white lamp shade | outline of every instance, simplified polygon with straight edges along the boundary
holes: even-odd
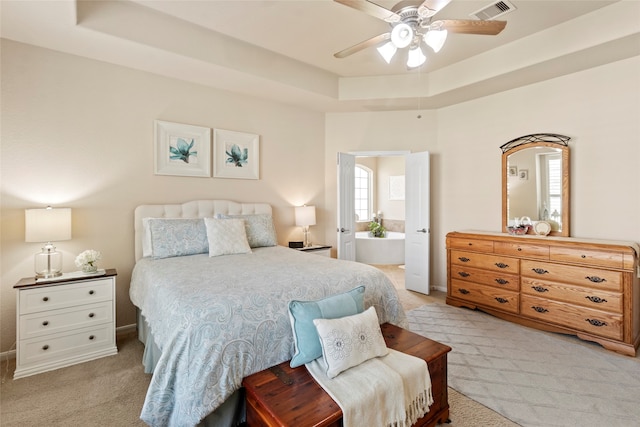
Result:
[[[316,213],[315,206],[303,206],[295,208],[295,218],[296,226],[300,226],[304,227],[316,224]]]
[[[29,209],[25,210],[25,242],[51,242],[67,240],[71,239],[71,208],[47,208],[45,209]]]
[[[410,50],[409,51],[408,56],[407,67],[412,68],[418,67],[422,65],[426,60],[426,58],[419,46],[415,48]]]
[[[436,53],[440,51],[444,44],[446,40],[448,33],[446,29],[444,30],[430,30],[425,34],[423,38],[426,44],[433,49]]]
[[[390,63],[391,60],[395,54],[397,50],[396,46],[391,42],[388,42],[383,45],[377,48],[378,51],[387,63]]]
[[[414,33],[412,28],[408,25],[404,23],[396,24],[391,33],[391,42],[398,48],[404,48],[408,46],[412,42]]]

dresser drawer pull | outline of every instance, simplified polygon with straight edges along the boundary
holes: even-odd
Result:
[[[45,297],[42,298],[42,301],[46,302],[49,301],[49,298],[45,296]]]
[[[500,297],[495,297],[495,300],[500,303],[502,304],[510,302],[508,300]]]
[[[463,288],[460,289],[457,290],[460,292],[460,293],[465,295],[470,293],[471,292]]]
[[[518,247],[517,250],[518,251],[522,251],[522,248]]]
[[[94,340],[95,338],[95,336],[94,335],[90,335],[89,338],[89,340]]]
[[[549,273],[548,271],[542,268],[532,268],[532,272],[533,271],[538,274],[540,274],[540,275]]]
[[[495,278],[495,282],[496,282],[501,285],[505,285],[509,283],[509,281],[501,278],[497,278],[496,280]]]
[[[586,258],[586,255],[582,254],[584,255],[581,255],[581,258],[584,259]]]
[[[94,295],[95,291],[94,293],[94,290],[90,290],[89,293],[89,295]]]
[[[599,296],[587,296],[584,298],[586,298],[592,302],[595,303],[599,304],[600,303],[604,303],[608,302],[606,299],[598,297]]]
[[[502,269],[507,268],[510,266],[501,262],[498,263],[493,264],[497,266],[497,267]]]
[[[44,326],[48,326],[49,322],[45,320],[45,321],[42,322],[43,327]]]
[[[91,318],[92,318],[96,315],[93,313],[89,313],[88,317]]]
[[[594,283],[599,283],[606,282],[606,279],[598,277],[599,276],[586,276],[585,278]]]
[[[45,345],[42,347],[42,351],[43,350],[45,351],[49,349],[49,345]]]
[[[458,259],[462,262],[466,262],[470,261],[470,259],[465,257],[459,257]]]
[[[549,310],[543,307],[535,306],[530,307],[535,311],[539,313],[545,313]]]
[[[546,292],[548,292],[548,289],[541,286],[532,286],[532,290],[533,289],[537,292],[541,293]]]
[[[465,272],[458,272],[458,274],[462,277],[469,277],[470,275],[469,273]]]
[[[609,325],[605,322],[597,319],[584,319],[592,325],[598,327],[606,326]]]

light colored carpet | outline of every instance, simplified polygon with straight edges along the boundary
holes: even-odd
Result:
[[[501,320],[482,312],[435,303],[426,305],[408,312],[410,330],[451,346],[448,361],[449,385],[456,390],[496,411],[523,426],[635,427],[640,425],[640,357],[629,357],[606,350],[597,344],[585,342],[574,337],[540,331]]]

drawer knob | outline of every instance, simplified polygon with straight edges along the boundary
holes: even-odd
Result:
[[[496,282],[501,285],[505,285],[509,283],[509,281],[501,278],[499,278],[495,279]]]
[[[45,296],[46,297],[44,297],[41,299],[45,302],[49,301],[49,298]]]
[[[508,303],[508,300],[500,297],[496,297],[495,300],[500,303],[502,304],[507,303]]]
[[[458,290],[460,293],[465,295],[470,293],[471,292],[463,288],[462,288]]]
[[[581,258],[584,259],[586,258],[586,255],[582,254],[584,255],[581,255]]]
[[[42,322],[43,327],[44,326],[48,326],[49,322],[45,320],[45,321]]]
[[[535,311],[539,313],[545,313],[549,310],[543,307],[535,306],[530,307]]]
[[[91,318],[92,318],[96,315],[93,313],[89,313],[88,317]]]
[[[45,351],[49,349],[49,345],[45,345],[42,347],[42,351],[43,350]]]
[[[522,248],[518,247],[517,250],[518,251],[522,251]]]
[[[532,290],[533,289],[537,292],[541,293],[549,291],[548,290],[548,289],[541,286],[532,286]]]
[[[94,290],[90,290],[89,293],[89,295],[94,295],[95,291],[94,293]]]
[[[586,296],[585,298],[591,301],[591,302],[599,304],[599,303],[603,303],[608,302],[606,299],[598,297],[599,296]]]
[[[609,325],[605,322],[597,319],[584,319],[592,325],[598,327],[606,326]]]
[[[89,338],[89,340],[94,340],[95,338],[95,336],[94,335],[90,335]]]
[[[462,262],[466,262],[470,261],[470,259],[465,257],[459,257],[458,259]]]
[[[507,268],[510,266],[501,262],[498,263],[495,263],[495,264],[497,267],[502,269]]]
[[[470,275],[469,273],[461,271],[462,272],[458,272],[458,274],[462,277],[469,277]]]
[[[548,271],[542,268],[532,268],[532,272],[533,271],[538,274],[542,275],[543,274],[547,274],[548,272]]]
[[[599,283],[606,282],[606,279],[598,277],[599,276],[586,276],[585,278],[594,283]]]

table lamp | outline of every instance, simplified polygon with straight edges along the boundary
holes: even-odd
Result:
[[[58,252],[52,242],[67,240],[71,239],[71,208],[53,208],[49,206],[46,208],[25,210],[25,241],[45,243],[41,252],[35,255],[35,266],[36,278],[50,278],[62,275],[62,254]]]
[[[304,240],[304,247],[309,247],[310,245],[308,237],[309,231],[309,226],[316,224],[316,215],[315,206],[308,206],[303,206],[295,208],[295,220],[296,226],[300,226],[303,228]]]

